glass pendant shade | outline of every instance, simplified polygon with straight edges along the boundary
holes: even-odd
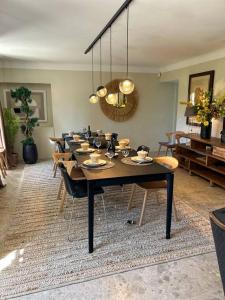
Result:
[[[102,85],[97,88],[97,93],[96,91],[97,96],[103,98],[101,97],[105,97],[107,93],[107,89],[103,86]]]
[[[98,102],[99,98],[96,94],[91,94],[89,97],[89,102],[92,104],[96,104]]]
[[[110,93],[105,97],[107,98],[105,98],[107,103],[111,105],[115,105],[117,103],[118,95],[117,93]]]
[[[133,81],[129,79],[126,79],[122,81],[119,84],[119,89],[121,92],[122,93],[126,95],[131,94],[134,90],[134,86],[135,88]]]

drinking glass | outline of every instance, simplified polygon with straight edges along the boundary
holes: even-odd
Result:
[[[106,154],[107,156],[110,160],[110,164],[112,164],[111,158],[112,159],[114,157],[115,153],[112,151],[110,151]]]
[[[85,134],[85,138],[88,142],[89,138],[89,135],[87,131]]]
[[[98,137],[96,137],[95,140],[95,144],[98,148],[98,151],[96,152],[100,153],[101,152],[99,148],[101,145],[101,139]]]
[[[129,156],[129,150],[128,149],[124,149],[123,151],[122,149],[122,154],[125,158]]]

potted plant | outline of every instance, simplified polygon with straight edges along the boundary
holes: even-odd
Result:
[[[14,146],[16,134],[18,133],[19,127],[19,123],[20,121],[18,117],[14,114],[13,114],[11,109],[9,108],[5,108],[3,111],[4,125],[6,141],[8,157],[8,160],[10,167],[16,167],[16,166],[18,162],[18,153],[15,153],[14,150]]]
[[[17,103],[19,102],[20,107],[19,107],[21,112],[23,115],[21,127],[21,130],[25,137],[25,139],[21,141],[23,145],[23,156],[24,162],[28,164],[32,164],[36,163],[38,158],[37,147],[35,143],[32,134],[33,136],[33,131],[36,126],[39,126],[38,119],[39,118],[33,117],[34,112],[32,109],[29,104],[31,104],[32,100],[31,96],[31,92],[28,88],[24,87],[21,87],[14,90],[11,90],[11,97],[16,100],[14,101]]]
[[[208,92],[204,92],[199,100],[197,104],[194,105],[190,102],[185,102],[188,108],[193,109],[193,113],[196,117],[197,121],[201,123],[201,130],[200,134],[201,138],[205,139],[209,139],[211,136],[212,123],[212,119],[218,119],[224,117],[225,117],[225,95],[221,97],[213,98],[211,102],[211,94]],[[180,103],[183,104],[183,102]]]

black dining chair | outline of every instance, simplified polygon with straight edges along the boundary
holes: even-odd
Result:
[[[87,183],[86,179],[82,180],[75,180],[70,177],[63,163],[59,163],[59,167],[61,171],[62,177],[64,181],[64,185],[67,193],[71,196],[72,196],[73,204],[75,203],[75,199],[79,199],[88,197],[87,187]],[[103,195],[104,191],[101,187],[96,187],[94,190],[94,195],[100,195],[101,199],[103,203],[103,206],[105,218],[106,221],[106,215],[105,204]],[[73,215],[73,210],[71,210],[71,214],[68,231],[68,240],[71,241],[70,236],[71,227]]]
[[[57,152],[58,151],[60,153],[65,153],[65,151],[62,145],[59,141],[56,141]]]

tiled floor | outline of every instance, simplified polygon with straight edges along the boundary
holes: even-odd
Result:
[[[184,300],[189,299],[209,300],[224,299],[222,287],[215,252],[211,253],[183,259],[178,261],[171,262],[143,268],[100,278],[95,280],[84,282],[24,296],[19,298],[24,300],[31,299],[110,299],[116,300],[123,299],[163,299],[180,299]],[[185,192],[187,196],[185,198],[191,206],[207,217],[210,210],[225,206],[225,190],[215,187],[209,187],[209,184],[204,180],[195,176],[189,176],[186,171],[179,169],[176,174],[175,183],[175,192],[177,197],[179,197],[179,191]],[[9,172],[7,187],[0,191],[0,233],[2,238],[7,231],[7,218],[10,218],[10,208],[16,200],[16,188],[22,179],[22,168],[20,167],[15,171]]]

